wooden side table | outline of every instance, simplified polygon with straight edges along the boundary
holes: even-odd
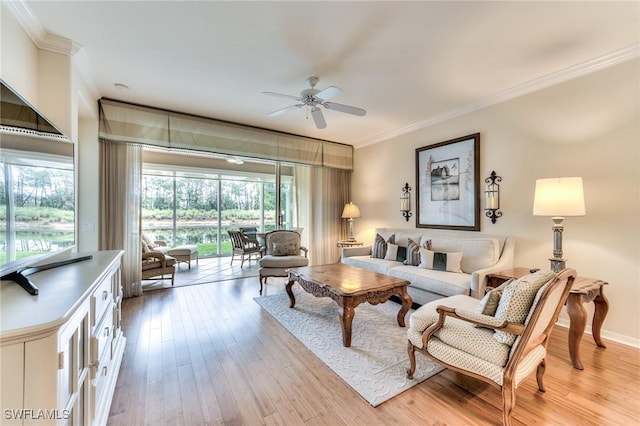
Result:
[[[607,282],[597,279],[576,276],[566,302],[566,308],[570,321],[568,346],[573,367],[580,370],[584,370],[580,357],[579,348],[586,326],[587,312],[583,305],[594,301],[595,308],[592,323],[592,335],[598,347],[607,348],[601,339],[601,328],[608,311],[608,301],[603,293],[603,286],[608,284]],[[496,287],[509,279],[516,279],[529,274],[530,268],[517,267],[516,268],[487,275],[489,287]]]
[[[609,283],[596,279],[581,277],[576,277],[566,303],[566,308],[570,319],[569,338],[569,349],[573,367],[583,371],[583,366],[581,361],[579,352],[580,344],[586,325],[587,313],[583,305],[593,301],[595,306],[592,324],[592,336],[598,347],[607,348],[601,339],[601,328],[608,311],[608,301],[603,292],[603,286]]]
[[[344,240],[340,240],[337,244],[337,247],[341,248],[346,247],[351,247],[362,246],[364,245],[363,242],[355,241]]]

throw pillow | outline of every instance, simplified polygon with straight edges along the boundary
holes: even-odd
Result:
[[[432,240],[429,238],[423,236],[420,240],[420,246],[428,249],[429,250],[433,249],[432,248]]]
[[[386,249],[387,243],[395,244],[395,234],[391,235],[386,242],[383,237],[379,234],[377,234],[374,241],[372,248],[372,253],[371,257],[374,258],[384,259],[386,254]]]
[[[150,251],[157,247],[157,246],[154,240],[147,234],[143,233],[142,236],[142,241],[146,244]]]
[[[495,318],[504,320],[515,323],[523,324],[527,316],[538,291],[542,286],[555,276],[555,273],[539,271],[513,281],[505,287],[501,297],[495,314]],[[498,330],[494,334],[494,339],[501,343],[511,346],[515,342],[517,335]]]
[[[405,262],[407,258],[407,249],[406,247],[398,246],[398,250],[397,255],[395,260],[399,262]]]
[[[419,244],[412,240],[413,239],[408,239],[408,243],[406,251],[407,253],[406,259],[404,262],[405,265],[418,266],[420,263],[420,253],[419,248],[420,248]]]
[[[384,259],[387,260],[391,260],[395,261],[396,260],[399,246],[395,244],[390,243],[386,243],[386,253]]]
[[[420,262],[419,267],[426,269],[430,269],[442,271],[455,272],[461,272],[460,266],[462,257],[462,253],[454,252],[445,253],[439,252],[434,252],[423,247],[420,247]]]
[[[512,279],[506,281],[498,287],[495,288],[487,292],[476,308],[476,313],[491,316],[495,316],[496,311],[504,288],[514,280]]]
[[[273,244],[273,249],[272,254],[275,256],[279,256],[298,255],[295,242],[283,243],[279,243],[277,242]]]

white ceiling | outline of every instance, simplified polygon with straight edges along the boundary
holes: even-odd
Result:
[[[28,1],[20,2],[20,10],[30,12],[32,39],[44,38],[32,29],[40,24],[46,34],[70,39],[82,49],[76,55],[84,75],[93,82],[99,96],[360,146],[370,144],[487,105],[501,101],[638,56],[640,33],[640,6],[637,1],[501,2],[472,1],[386,2],[300,1],[296,2],[144,1]],[[332,101],[367,109],[367,116],[358,117],[323,109],[328,126],[323,130],[317,130],[302,108],[277,117],[267,117],[268,113],[296,102],[288,99],[266,96],[260,92],[269,91],[295,95],[307,87],[306,77],[319,75],[319,90],[333,84],[344,91]],[[117,91],[115,83],[127,84],[129,91]]]

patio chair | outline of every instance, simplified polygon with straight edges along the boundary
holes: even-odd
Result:
[[[261,258],[262,254],[262,250],[258,241],[254,239],[250,239],[245,236],[242,231],[228,230],[228,234],[232,243],[232,256],[230,264],[232,264],[236,255],[239,255],[241,259],[241,267],[242,269],[246,257],[251,261],[251,257],[255,255]]]

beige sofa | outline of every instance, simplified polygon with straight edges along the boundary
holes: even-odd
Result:
[[[371,257],[373,246],[355,247],[346,247],[342,249],[341,263],[384,274],[409,281],[408,291],[415,303],[422,305],[440,298],[461,294],[481,298],[485,293],[487,274],[513,268],[515,241],[513,237],[466,231],[455,231],[432,229],[377,228],[374,235],[379,234],[386,240],[395,235],[395,244],[406,249],[409,238],[416,242],[431,240],[431,250],[437,252],[455,252],[462,253],[460,264],[461,272],[451,272],[429,269],[403,264],[402,259],[388,260]]]

